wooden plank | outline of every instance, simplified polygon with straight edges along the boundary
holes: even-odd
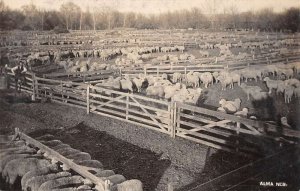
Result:
[[[143,116],[147,117],[151,118],[150,117],[165,121],[169,122],[170,120],[170,119],[162,117],[158,117],[160,116],[150,114],[144,113],[143,112],[131,109],[128,109],[128,112],[131,113],[132,113]],[[166,123],[158,122],[166,125],[169,125]]]
[[[167,110],[159,109],[158,108],[149,106],[143,105],[144,108],[155,112],[168,113],[168,111]],[[139,104],[131,102],[129,102],[129,105],[132,106],[139,107]]]
[[[102,108],[98,108],[94,111],[99,110],[98,113],[99,111],[103,111],[109,113],[111,114],[109,115],[114,115],[115,114],[116,115],[123,116],[125,119],[126,115],[127,114],[119,112],[115,110],[113,110]],[[92,112],[95,112],[93,111],[95,110],[91,109]]]
[[[100,94],[98,94],[90,93],[90,97],[105,99],[105,100],[109,100],[111,102],[125,103],[126,105],[126,100],[123,100],[110,97],[104,96]],[[98,102],[98,104],[103,104],[109,102],[107,101],[108,102],[99,101]],[[98,100],[94,100],[93,98],[90,99],[96,101]],[[124,99],[125,96],[122,95]]]
[[[152,130],[158,131],[163,133],[167,133],[159,128],[156,128],[152,126],[140,123],[135,121],[127,120],[124,118],[119,117],[110,115],[108,114],[103,113],[95,111],[91,111],[91,113],[93,113],[98,114],[103,116],[112,118],[127,122],[133,124],[140,126],[145,127]]]
[[[99,105],[97,105],[97,109],[99,106],[99,108],[107,105],[110,105],[110,103],[115,102],[117,101],[115,100],[119,100],[125,97],[126,96],[121,96],[111,99],[108,100],[110,101],[104,102],[100,103],[102,102],[98,102]]]
[[[194,128],[198,129],[196,130],[198,131],[205,131],[219,135],[225,137],[230,137],[235,135],[232,133],[227,132],[214,129],[208,128],[202,127],[204,126],[198,126],[200,125],[189,122],[182,121],[178,122],[179,126],[177,128],[178,133],[187,134],[185,133],[179,132],[179,129],[183,128],[179,125],[184,125]],[[189,131],[193,130],[191,129],[189,130],[187,131]],[[194,132],[196,131],[191,131]]]
[[[218,121],[209,120],[204,118],[200,116],[194,115],[196,116],[187,114],[180,112],[178,112],[180,116],[180,117],[184,118],[191,119],[198,122],[207,123],[217,122]]]
[[[199,143],[203,145],[204,145],[217,149],[219,149],[230,152],[235,152],[234,149],[231,148],[226,146],[216,144],[203,140],[202,140],[195,138],[185,135],[178,134],[177,136],[181,137],[185,139],[190,140],[194,142]]]
[[[103,106],[104,105],[101,106],[93,104],[92,107],[94,107],[90,110],[92,111],[97,110],[99,108],[109,107],[112,108],[119,110],[123,110],[123,109],[120,105],[106,104]],[[103,102],[96,101],[94,100],[90,100],[90,103],[95,103],[100,104]]]
[[[151,120],[147,120],[147,119],[132,115],[129,113],[128,118],[129,120],[132,119],[138,120],[141,124],[143,124],[147,123],[148,125],[150,124],[158,128],[159,129],[160,129],[166,133],[168,133],[167,125],[166,124],[164,128],[163,124],[159,124],[159,125],[153,121]],[[143,122],[145,123],[142,123]]]

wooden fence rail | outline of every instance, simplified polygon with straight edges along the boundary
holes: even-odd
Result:
[[[90,84],[49,79],[37,77],[33,74],[26,74],[27,84],[21,90],[32,94],[34,98],[47,98],[59,103],[79,108],[86,109],[87,113],[94,113],[124,121],[167,134],[174,138],[179,137],[215,148],[233,152],[248,153],[255,153],[259,146],[251,139],[254,137],[262,137],[266,138],[269,132],[278,132],[278,126],[261,121],[248,119],[203,108],[189,105],[172,101],[160,100],[144,96],[108,89],[104,87],[94,86]],[[300,138],[300,132],[292,129],[282,129],[282,135],[295,138]],[[13,86],[14,82],[10,79],[10,85]],[[12,80],[14,76],[10,73],[8,73]]]

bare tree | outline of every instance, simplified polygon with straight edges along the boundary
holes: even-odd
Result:
[[[68,30],[73,28],[74,25],[74,29],[76,28],[76,24],[78,20],[81,20],[77,17],[80,17],[81,10],[80,7],[72,2],[68,2],[63,4],[62,4],[60,8],[60,12],[63,14],[66,26],[66,27]]]

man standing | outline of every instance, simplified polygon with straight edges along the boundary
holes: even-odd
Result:
[[[25,74],[27,71],[27,69],[22,61],[21,62],[20,60],[19,65],[16,66],[11,69],[12,72],[15,77],[15,86],[17,92],[18,90],[18,86],[20,91],[21,91],[21,85],[25,83]]]

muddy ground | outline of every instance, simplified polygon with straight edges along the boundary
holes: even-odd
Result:
[[[75,148],[91,154],[92,158],[101,161],[106,169],[113,169],[116,173],[124,175],[128,179],[140,179],[144,184],[144,191],[162,191],[167,189],[167,183],[173,183],[177,189],[194,182],[204,182],[256,159],[255,157],[244,157],[220,151],[212,151],[206,162],[207,147],[179,138],[173,139],[168,135],[124,122],[94,114],[86,114],[85,110],[48,102],[44,103],[33,103],[27,95],[22,93],[16,94],[10,90],[1,90],[0,95],[0,133],[5,134],[12,133],[15,127],[19,127],[21,131],[26,133],[33,137],[36,137],[47,133],[55,135],[59,139]]]

